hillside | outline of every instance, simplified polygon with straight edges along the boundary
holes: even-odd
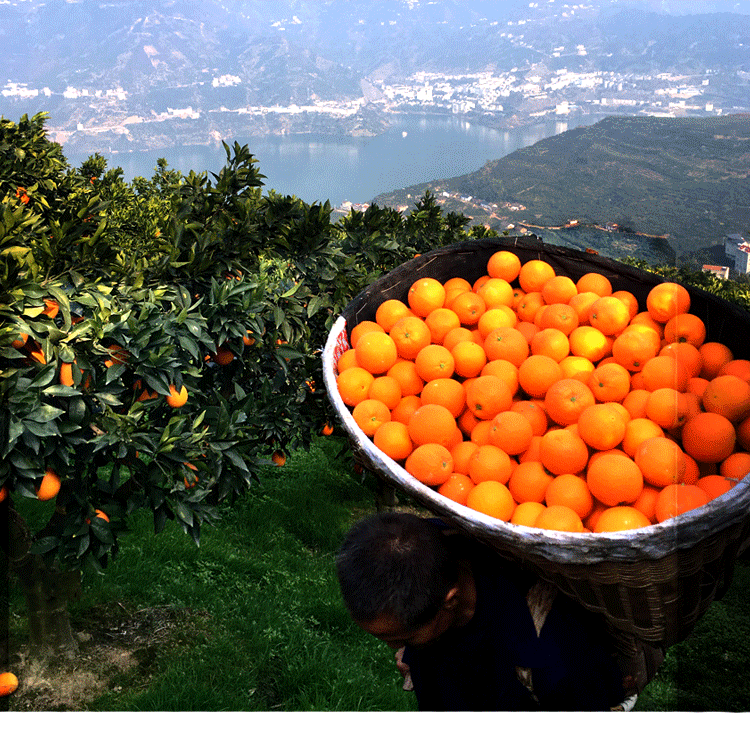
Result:
[[[680,261],[692,260],[702,251],[722,243],[724,234],[750,232],[750,116],[694,118],[610,117],[590,127],[581,127],[544,140],[485,165],[481,170],[445,181],[427,183],[375,198],[376,204],[395,206],[412,203],[410,198],[430,190],[438,195],[471,196],[473,206],[499,205],[478,218],[504,230],[508,224],[560,228],[577,221],[578,227],[616,224],[622,229],[664,238]]]

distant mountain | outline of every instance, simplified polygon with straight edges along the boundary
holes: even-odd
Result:
[[[701,251],[722,243],[724,234],[739,233],[750,234],[750,115],[697,118],[609,117],[592,126],[576,128],[486,164],[481,170],[451,179],[423,184],[374,198],[375,203],[394,206],[412,204],[412,198],[430,190],[438,195],[471,197],[473,206],[491,208],[484,219],[503,230],[507,225],[560,228],[575,222],[577,226],[612,226],[653,236],[663,236],[680,261],[694,260]]]

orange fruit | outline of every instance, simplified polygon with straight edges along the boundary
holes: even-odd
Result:
[[[356,357],[356,353],[353,348],[349,348],[340,355],[336,364],[336,370],[340,373],[349,368],[357,365]]]
[[[657,424],[663,429],[669,431],[684,425],[688,418],[689,406],[687,393],[682,393],[670,387],[662,387],[651,392],[646,402],[646,416]]]
[[[568,335],[572,355],[584,357],[593,363],[596,363],[611,353],[612,344],[610,340],[599,330],[589,325],[580,325]]]
[[[750,360],[746,359],[731,359],[720,368],[717,376],[731,374],[739,377],[750,384]]]
[[[553,422],[561,426],[568,426],[577,422],[582,412],[588,407],[594,405],[595,397],[591,389],[580,380],[573,378],[561,378],[552,384],[545,394],[544,401],[544,409]]]
[[[483,300],[487,309],[489,310],[501,305],[508,307],[513,303],[513,291],[509,282],[501,278],[488,277],[477,287],[476,292]]]
[[[457,343],[450,352],[454,360],[455,373],[459,376],[465,378],[478,376],[487,362],[487,357],[484,348],[472,340]]]
[[[688,290],[678,283],[670,282],[663,282],[654,286],[647,295],[646,308],[653,319],[658,322],[665,323],[677,314],[688,313],[691,302]]]
[[[595,370],[595,365],[590,361],[582,356],[567,355],[560,363],[561,368],[563,372],[563,378],[573,378],[587,385],[590,374]]]
[[[750,384],[739,377],[732,374],[726,374],[717,376],[710,380],[701,398],[703,407],[706,411],[723,415],[733,423],[739,423],[750,415]]]
[[[652,524],[657,522],[655,512],[655,505],[661,488],[652,486],[645,482],[643,491],[632,507],[638,510],[644,514]]]
[[[628,308],[631,320],[639,311],[639,304],[634,294],[626,290],[617,290],[612,293],[612,296],[623,302]]]
[[[444,289],[447,291],[459,289],[461,292],[473,289],[471,283],[466,279],[462,277],[453,277],[443,283]]]
[[[471,441],[463,441],[451,447],[451,451],[454,461],[454,472],[468,476],[469,461],[473,453],[481,446]]]
[[[0,673],[0,697],[7,696],[15,692],[18,686],[18,678],[11,672]]]
[[[472,290],[474,293],[478,293],[479,288],[487,281],[490,279],[490,275],[480,275],[475,281],[472,286]]]
[[[703,489],[696,485],[673,484],[663,487],[658,496],[655,507],[656,518],[659,523],[707,504],[710,500],[708,495]]]
[[[438,493],[447,498],[461,504],[465,505],[470,491],[475,485],[473,481],[466,475],[454,471],[445,482],[438,487]]]
[[[501,250],[492,254],[487,263],[487,274],[492,277],[499,278],[511,283],[515,281],[519,274],[522,264],[519,258],[515,253],[509,251]]]
[[[549,356],[538,354],[531,354],[519,366],[518,376],[520,388],[532,398],[543,399],[551,386],[564,376],[559,363]]]
[[[63,362],[60,366],[59,378],[60,384],[70,387],[74,387],[74,380],[72,368],[73,364],[68,362]]]
[[[589,325],[601,331],[604,335],[611,336],[616,335],[623,331],[630,321],[630,312],[628,306],[619,299],[613,296],[602,296],[593,303],[589,311]]]
[[[272,462],[278,466],[283,467],[287,461],[286,454],[281,450],[275,450],[272,454]]]
[[[507,486],[500,482],[492,480],[486,480],[477,484],[469,491],[466,501],[466,506],[474,510],[505,522],[509,522],[516,508],[516,504]]]
[[[505,484],[511,476],[512,466],[509,455],[497,446],[490,444],[485,444],[479,446],[470,457],[468,463],[468,475],[476,485],[482,481],[493,480]]]
[[[235,356],[233,352],[228,347],[219,346],[214,353],[210,356],[212,360],[222,366],[227,366],[233,361]]]
[[[613,506],[621,504],[631,504],[635,502],[642,492],[644,482],[642,473],[635,461],[624,454],[606,453],[599,456],[589,463],[586,475],[586,481],[593,496],[607,506]]]
[[[59,312],[59,304],[56,300],[52,299],[44,299],[44,308],[42,313],[50,318],[54,319]]]
[[[409,434],[407,426],[397,421],[390,420],[382,423],[378,426],[373,435],[373,443],[385,454],[389,457],[397,461],[405,460],[415,448]]]
[[[58,475],[51,469],[47,469],[44,476],[37,489],[36,495],[39,500],[44,501],[50,500],[56,496],[60,490],[61,486],[61,481]]]
[[[411,286],[407,294],[408,305],[412,312],[419,317],[426,317],[432,310],[443,307],[446,297],[446,291],[442,284],[437,279],[430,277],[424,277],[415,281]]]
[[[707,341],[698,346],[698,350],[702,360],[702,364],[701,369],[698,375],[709,380],[718,375],[721,368],[733,358],[733,353],[729,347],[721,343],[713,341]]]
[[[399,384],[401,390],[402,396],[417,395],[421,393],[425,384],[423,379],[419,375],[415,363],[410,360],[399,360],[389,369],[386,375],[395,379]]]
[[[538,461],[520,462],[513,470],[507,485],[512,496],[517,504],[530,501],[540,503],[544,501],[547,487],[554,477],[547,471],[542,463]]]
[[[662,487],[683,482],[686,469],[686,462],[684,452],[676,442],[667,437],[654,436],[643,441],[638,447],[633,458],[643,474],[645,482],[655,487]]]
[[[529,343],[522,333],[513,327],[502,327],[492,331],[484,340],[484,349],[488,360],[507,360],[519,368],[529,355],[530,351]]]
[[[536,291],[540,292],[547,281],[556,275],[554,268],[547,262],[537,259],[532,259],[522,264],[518,274],[518,283],[522,290],[527,293]]]
[[[518,369],[515,365],[508,361],[503,359],[488,361],[482,369],[479,375],[493,375],[498,377],[505,381],[514,396],[518,390]]]
[[[630,372],[623,366],[615,361],[597,365],[590,374],[586,383],[596,400],[600,402],[621,402],[627,396],[631,389],[631,379]]]
[[[406,316],[397,321],[391,329],[389,334],[395,343],[398,355],[402,358],[409,360],[414,360],[421,349],[431,343],[431,332],[425,321],[417,316]]]
[[[456,419],[461,415],[466,406],[466,399],[465,390],[463,384],[452,378],[437,378],[426,383],[420,395],[422,404],[440,404],[447,408]]]
[[[491,420],[480,420],[475,417],[476,421],[470,432],[469,436],[470,440],[480,446],[485,445],[489,443],[489,435],[491,428]]]
[[[551,530],[578,533],[582,533],[584,529],[582,520],[578,514],[572,509],[566,506],[560,505],[554,506],[547,506],[536,518],[534,526],[545,530]]]
[[[443,346],[451,350],[457,343],[465,341],[474,340],[475,336],[475,332],[467,327],[459,326],[449,331],[444,337]]]
[[[480,419],[476,417],[467,406],[457,419],[458,426],[462,433],[466,437],[470,437],[476,427],[480,423]]]
[[[595,450],[608,450],[617,447],[625,436],[627,422],[619,412],[613,408],[611,403],[598,403],[585,408],[580,415],[577,422],[578,434],[587,446]]]
[[[555,475],[570,474],[576,474],[582,472],[586,467],[589,457],[589,451],[583,439],[575,433],[565,429],[550,429],[542,437],[539,446],[539,455],[540,461],[546,470]]]
[[[529,527],[534,527],[536,519],[541,512],[547,508],[544,504],[537,502],[525,502],[517,505],[513,513],[509,522],[515,525],[521,525]]]
[[[466,387],[466,402],[469,409],[479,420],[488,420],[493,418],[499,413],[510,409],[513,401],[513,395],[505,381],[499,377],[488,374],[475,377]]]
[[[612,344],[612,355],[617,363],[623,366],[630,372],[639,372],[648,360],[656,356],[660,349],[658,344],[644,332],[639,331],[635,329],[631,329],[622,333],[615,338]]]
[[[519,400],[513,402],[510,408],[511,411],[518,412],[524,415],[530,422],[535,436],[541,436],[547,431],[548,425],[548,415],[543,407],[543,403],[536,402],[532,400]]]
[[[451,309],[442,307],[433,310],[424,320],[430,330],[431,334],[431,342],[437,344],[443,344],[447,332],[461,325],[458,315]]]
[[[636,389],[634,388],[626,395],[621,404],[625,407],[632,419],[637,418],[646,418],[646,406],[651,393],[644,389]]]
[[[690,375],[686,367],[676,358],[669,355],[657,355],[646,362],[640,372],[643,380],[643,387],[647,390],[652,392],[660,388],[669,387],[680,392],[687,391]]]
[[[409,420],[413,414],[423,404],[419,395],[405,395],[401,400],[397,406],[392,410],[391,415],[392,420],[408,425]]]
[[[722,461],[719,467],[719,471],[722,475],[735,481],[740,481],[750,473],[750,453],[746,452],[735,452]]]
[[[166,401],[169,406],[176,408],[185,405],[188,399],[188,392],[184,384],[178,391],[175,385],[169,385],[169,394],[166,398]]]
[[[739,423],[736,427],[736,438],[738,443],[743,449],[750,450],[750,416]]]
[[[709,500],[714,499],[728,492],[734,487],[736,482],[722,475],[714,474],[702,476],[694,483],[708,495]]]
[[[538,325],[541,329],[552,328],[560,331],[568,336],[580,323],[578,314],[574,308],[567,303],[559,302],[546,305],[543,309],[540,309]]]
[[[449,306],[457,315],[462,325],[471,325],[476,324],[487,309],[485,302],[479,294],[472,291],[465,291],[456,296],[450,303]]]
[[[456,420],[446,406],[435,404],[422,404],[414,413],[409,420],[408,427],[410,437],[415,445],[430,444],[440,444],[448,448],[453,444],[457,427]]]
[[[596,533],[612,532],[642,528],[651,525],[651,520],[641,511],[634,506],[628,505],[611,507],[603,511],[598,518],[593,530]]]
[[[454,374],[455,362],[454,358],[449,350],[443,346],[435,344],[429,344],[421,349],[414,360],[418,375],[426,382],[435,379],[443,377],[450,377]]]
[[[592,292],[600,297],[611,295],[613,290],[612,285],[608,278],[601,274],[596,272],[590,272],[582,275],[576,283],[577,293]]]
[[[575,311],[579,322],[588,322],[591,306],[600,296],[593,292],[579,292],[568,301],[568,305]]]
[[[370,332],[385,332],[384,328],[379,324],[370,320],[364,320],[353,327],[349,336],[349,340],[351,348],[355,347],[360,337],[364,334]]]
[[[687,313],[677,315],[666,322],[664,328],[664,339],[667,343],[680,342],[687,342],[698,348],[704,343],[706,335],[706,328],[704,323],[697,315]]]
[[[396,344],[392,338],[385,332],[372,331],[362,334],[354,347],[358,365],[375,375],[385,374],[396,362],[398,355]]]
[[[720,463],[735,451],[736,433],[734,426],[726,417],[716,413],[705,412],[694,416],[687,420],[682,428],[681,437],[683,449],[699,463]]]
[[[393,410],[398,404],[402,398],[402,394],[400,384],[393,376],[383,375],[375,378],[370,385],[368,392],[368,398],[378,400],[385,404],[389,410]]]
[[[344,403],[351,408],[361,401],[368,398],[370,386],[375,378],[372,373],[359,366],[353,366],[339,373],[336,381],[338,391]]]
[[[692,393],[701,399],[710,381],[701,377],[690,377],[688,380],[687,389],[686,391]]]
[[[110,354],[110,356],[104,360],[104,365],[109,368],[115,365],[120,365],[124,364],[128,361],[130,354],[123,348],[120,345],[112,344],[106,347]]]
[[[400,319],[412,313],[408,306],[403,301],[396,299],[388,299],[379,305],[376,311],[375,318],[376,322],[385,332],[389,333],[394,324]]]
[[[486,310],[479,319],[476,325],[477,329],[482,336],[483,340],[494,330],[501,327],[514,327],[518,324],[518,319],[514,310],[507,306],[502,305],[497,307]]]
[[[414,478],[428,486],[439,486],[446,482],[453,471],[453,459],[449,450],[441,444],[435,443],[427,443],[416,446],[405,460],[405,468]]]
[[[636,417],[627,422],[625,433],[621,443],[622,448],[630,457],[634,457],[637,450],[640,444],[647,439],[664,436],[664,430],[652,420],[645,417]]]
[[[567,304],[571,298],[579,292],[574,281],[571,278],[564,275],[555,275],[547,280],[542,287],[540,291],[546,304]]]
[[[534,435],[534,431],[530,420],[520,412],[509,410],[498,413],[491,421],[491,427],[489,435],[489,442],[503,450],[509,455],[519,455],[527,450]]]
[[[676,359],[685,369],[688,372],[689,378],[699,377],[703,364],[703,358],[698,348],[690,343],[684,342],[676,342],[664,345],[659,352],[659,355],[667,355]]]
[[[534,335],[531,341],[530,346],[531,353],[535,355],[546,355],[552,358],[559,363],[570,354],[570,346],[568,338],[562,331],[552,328],[541,329],[541,330]]]
[[[517,302],[515,309],[517,316],[520,321],[536,323],[535,319],[541,308],[546,305],[540,291],[523,294]]]
[[[586,518],[593,509],[593,499],[585,481],[580,475],[567,473],[555,476],[548,485],[545,494],[545,501],[548,506],[562,506],[569,507],[582,519]]]
[[[367,398],[356,404],[352,410],[352,416],[359,427],[368,437],[372,437],[377,429],[382,424],[391,420],[391,413],[387,406],[379,400]]]

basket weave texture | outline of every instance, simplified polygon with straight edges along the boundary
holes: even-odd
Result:
[[[375,318],[375,312],[382,301],[395,297],[405,301],[411,284],[421,277],[430,276],[443,282],[458,275],[472,282],[486,273],[487,260],[498,250],[511,250],[523,261],[541,259],[550,263],[557,272],[575,280],[588,271],[602,272],[616,289],[632,291],[643,310],[649,290],[663,278],[600,256],[545,244],[532,237],[507,237],[464,242],[433,251],[416,258],[385,275],[353,299],[331,329],[323,353],[324,380],[329,397],[360,461],[387,483],[464,532],[492,546],[504,556],[535,571],[537,575],[606,619],[611,629],[620,634],[624,643],[634,646],[638,640],[665,648],[685,639],[714,600],[721,597],[730,583],[736,558],[750,545],[750,476],[706,506],[660,524],[637,530],[605,534],[572,534],[542,530],[508,524],[451,501],[417,481],[398,464],[376,448],[355,423],[336,390],[336,364],[341,353],[347,349],[350,330],[361,321]],[[722,342],[731,348],[736,358],[750,358],[750,315],[739,306],[687,285],[691,295],[691,310],[707,324],[707,339]]]

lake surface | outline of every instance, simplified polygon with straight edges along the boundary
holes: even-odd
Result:
[[[400,116],[392,118],[392,126],[387,132],[372,138],[326,137],[303,135],[256,137],[244,137],[240,134],[227,139],[227,143],[247,144],[265,178],[263,187],[285,194],[294,194],[307,203],[330,201],[334,207],[346,202],[367,203],[380,194],[420,183],[462,175],[479,169],[488,161],[500,158],[517,150],[580,125],[590,125],[600,120],[602,116],[571,117],[567,122],[541,123],[506,131],[476,125],[457,117],[433,116]],[[128,182],[136,176],[152,177],[158,159],[164,156],[170,168],[186,174],[191,170],[217,172],[226,164],[224,147],[200,147],[188,146],[154,151],[104,155],[110,168],[121,167]],[[64,152],[71,165],[78,165],[89,156]]]

